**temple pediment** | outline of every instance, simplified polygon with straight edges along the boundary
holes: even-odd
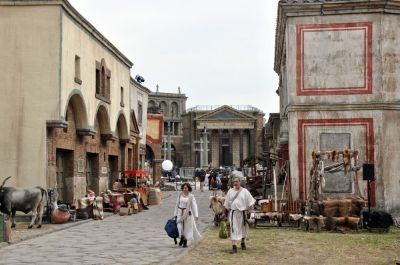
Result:
[[[204,114],[195,119],[197,129],[201,129],[205,128],[212,129],[254,129],[254,122],[256,118],[242,111],[239,111],[229,106],[223,106],[219,108]]]
[[[231,107],[227,106],[223,106],[213,111],[207,113],[195,119],[195,120],[200,121],[213,121],[232,120],[236,120],[234,121],[243,120],[255,120],[256,118],[252,116],[234,109]]]

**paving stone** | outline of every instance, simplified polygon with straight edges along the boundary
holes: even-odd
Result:
[[[82,222],[69,227],[62,227],[63,230],[49,233],[57,228],[43,229],[46,233],[35,230],[35,234],[41,232],[40,236],[9,245],[1,244],[0,249],[0,264],[110,264],[169,264],[193,247],[193,242],[189,242],[189,247],[185,249],[175,246],[173,240],[166,235],[164,228],[166,222],[172,215],[178,192],[164,192],[163,204],[151,206],[149,210],[130,216],[109,215],[102,221],[93,221]],[[213,222],[213,213],[209,208],[209,192],[194,191],[199,208],[200,216],[198,226],[201,233]],[[24,236],[27,237],[29,231],[25,231]]]

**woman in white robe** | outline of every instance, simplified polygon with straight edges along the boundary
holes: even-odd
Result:
[[[197,229],[196,222],[198,219],[198,209],[196,201],[194,195],[191,193],[192,189],[189,183],[184,183],[181,187],[182,191],[179,195],[176,202],[174,214],[177,218],[177,225],[180,237],[179,246],[187,247],[187,240],[197,240],[201,238],[201,236]]]
[[[230,224],[232,247],[231,253],[237,253],[237,248],[236,244],[240,241],[242,250],[246,249],[245,241],[247,236],[248,230],[248,226],[247,222],[246,211],[251,209],[256,202],[248,190],[240,186],[240,178],[233,178],[233,187],[228,192],[225,198],[224,208],[229,211],[228,220]]]

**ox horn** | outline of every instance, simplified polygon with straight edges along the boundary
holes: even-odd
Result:
[[[7,180],[11,178],[11,176],[10,176],[6,177],[6,178],[3,182],[0,187],[0,189],[2,189]]]

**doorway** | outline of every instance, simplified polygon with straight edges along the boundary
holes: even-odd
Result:
[[[223,138],[222,140],[221,153],[222,151],[221,158],[222,166],[230,166],[232,162],[230,153],[231,149],[230,139],[228,138]]]
[[[109,155],[108,161],[109,167],[109,187],[112,188],[112,184],[115,179],[118,179],[118,156],[115,156]]]
[[[87,153],[86,160],[86,190],[91,190],[95,192],[95,194],[99,194],[99,158],[98,154]]]
[[[58,201],[65,203],[72,203],[73,194],[73,187],[72,189],[73,180],[72,182],[73,176],[73,151],[60,149],[56,149],[56,172],[55,189],[58,195]]]
[[[229,166],[231,165],[230,156],[230,146],[222,146],[222,166]]]

